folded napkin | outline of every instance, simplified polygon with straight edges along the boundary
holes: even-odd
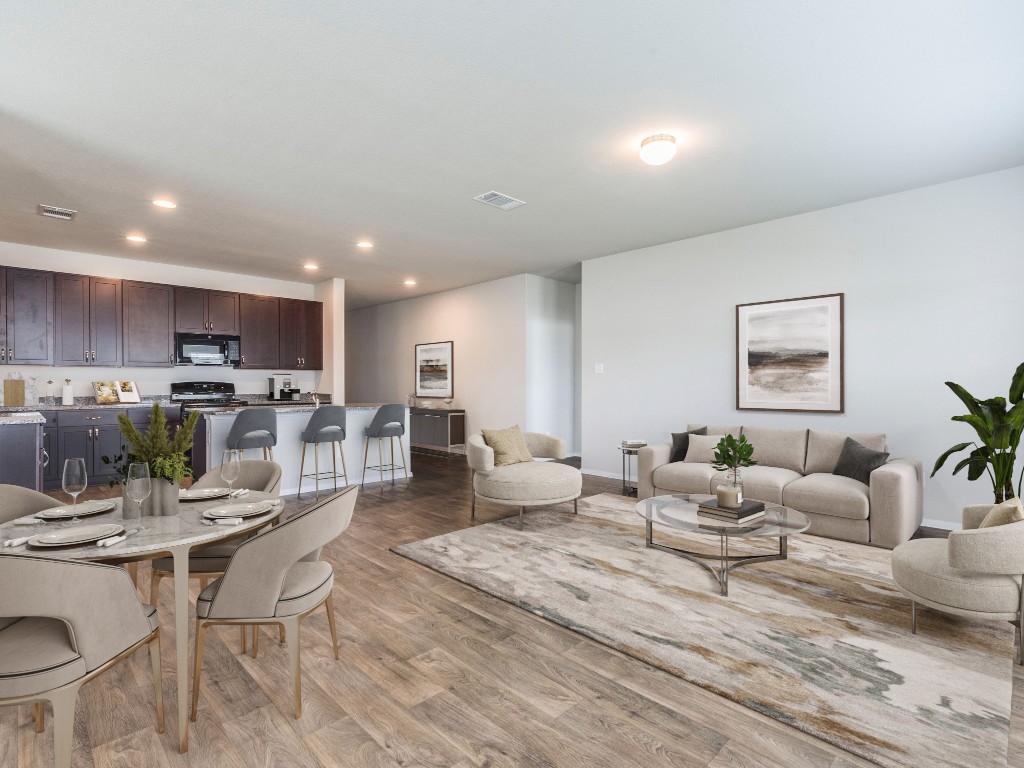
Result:
[[[97,542],[97,546],[108,547],[126,540],[127,536],[123,534],[119,535],[113,536],[102,539]]]
[[[233,518],[218,518],[214,520],[214,524],[221,525],[239,525],[243,522],[242,518],[235,517]]]
[[[23,518],[14,520],[11,524],[17,526],[28,526],[45,524],[46,520],[29,517],[30,518]]]
[[[31,536],[22,537],[8,540],[6,540],[3,545],[5,547],[13,547],[20,546],[33,537]]]
[[[229,494],[231,498],[237,498],[246,495],[250,492],[249,489],[239,489],[234,491]]]

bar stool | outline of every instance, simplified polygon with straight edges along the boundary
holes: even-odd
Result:
[[[246,408],[238,412],[226,439],[226,448],[243,450],[251,448],[262,448],[264,460],[268,459],[273,460],[273,448],[277,442],[277,417],[275,409],[271,407]]]
[[[313,477],[315,481],[316,499],[319,500],[319,478],[333,477],[335,493],[338,489],[337,452],[341,453],[343,471],[342,476],[347,484],[347,470],[342,443],[346,436],[346,407],[338,405],[320,406],[314,410],[301,435],[302,445],[302,455],[300,465],[300,476],[297,497],[301,498],[301,485],[303,478]],[[319,443],[331,443],[333,473],[321,475],[318,463]],[[307,444],[313,444],[314,474],[303,474]]]
[[[368,469],[377,469],[380,476],[380,482],[383,487],[383,473],[387,470],[391,470],[391,484],[395,483],[395,469],[401,468],[408,482],[408,477],[402,437],[405,433],[404,425],[406,410],[406,406],[401,404],[387,404],[379,407],[370,425],[366,428],[365,435],[364,461],[362,475],[361,485],[365,485],[366,473]],[[370,439],[378,439],[378,448],[379,464],[374,466],[367,466]],[[384,463],[382,447],[382,442],[385,438],[389,439],[390,450],[389,463]],[[398,438],[400,452],[402,456],[402,464],[396,466],[394,452],[394,437]]]

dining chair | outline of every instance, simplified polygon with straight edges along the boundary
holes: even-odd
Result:
[[[34,514],[47,509],[61,506],[61,502],[40,492],[20,486],[4,484],[0,484],[0,525],[18,518]]]
[[[142,604],[127,572],[120,567],[42,557],[0,554],[0,617],[20,617],[0,628],[0,706],[33,703],[36,733],[43,731],[43,701],[50,701],[53,711],[55,768],[70,768],[77,694],[81,686],[146,644],[151,659],[158,730],[164,732],[164,719],[160,663],[159,631],[155,608]]]
[[[300,623],[303,618],[321,606],[326,608],[335,659],[339,658],[332,594],[334,570],[330,562],[320,559],[322,547],[343,533],[351,521],[359,486],[349,485],[337,493],[315,503],[286,521],[243,542],[235,550],[222,576],[201,592],[196,603],[196,633],[191,720],[196,721],[206,632],[211,625],[278,625],[283,628],[287,641],[293,688],[293,704],[296,719],[301,717]]]

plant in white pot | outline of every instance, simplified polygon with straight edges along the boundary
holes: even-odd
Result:
[[[149,426],[145,431],[140,431],[124,413],[118,417],[121,433],[129,445],[127,455],[101,456],[103,462],[113,466],[122,483],[126,480],[128,467],[133,463],[142,462],[147,463],[152,481],[152,493],[142,504],[142,514],[147,516],[158,515],[175,515],[178,510],[178,493],[182,478],[193,476],[188,454],[192,447],[194,433],[199,414],[195,412],[188,415],[172,436],[162,408],[154,403]]]
[[[960,461],[953,470],[954,475],[967,468],[969,480],[976,480],[987,474],[992,483],[996,505],[1020,494],[1024,475],[1023,467],[1016,490],[1013,485],[1016,456],[1024,428],[1024,362],[1014,372],[1007,398],[995,397],[984,400],[976,398],[955,382],[945,382],[969,410],[968,414],[953,416],[952,420],[969,424],[978,435],[978,440],[960,443],[951,447],[937,459],[931,476],[935,475],[951,455],[973,447],[968,456]]]

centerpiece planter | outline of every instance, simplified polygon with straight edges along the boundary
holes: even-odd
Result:
[[[726,478],[716,489],[716,499],[719,506],[734,509],[740,508],[744,500],[741,468],[756,465],[756,461],[752,458],[754,450],[753,445],[747,442],[746,437],[741,435],[738,439],[731,435],[725,435],[716,446],[713,465],[715,469],[727,472]]]

